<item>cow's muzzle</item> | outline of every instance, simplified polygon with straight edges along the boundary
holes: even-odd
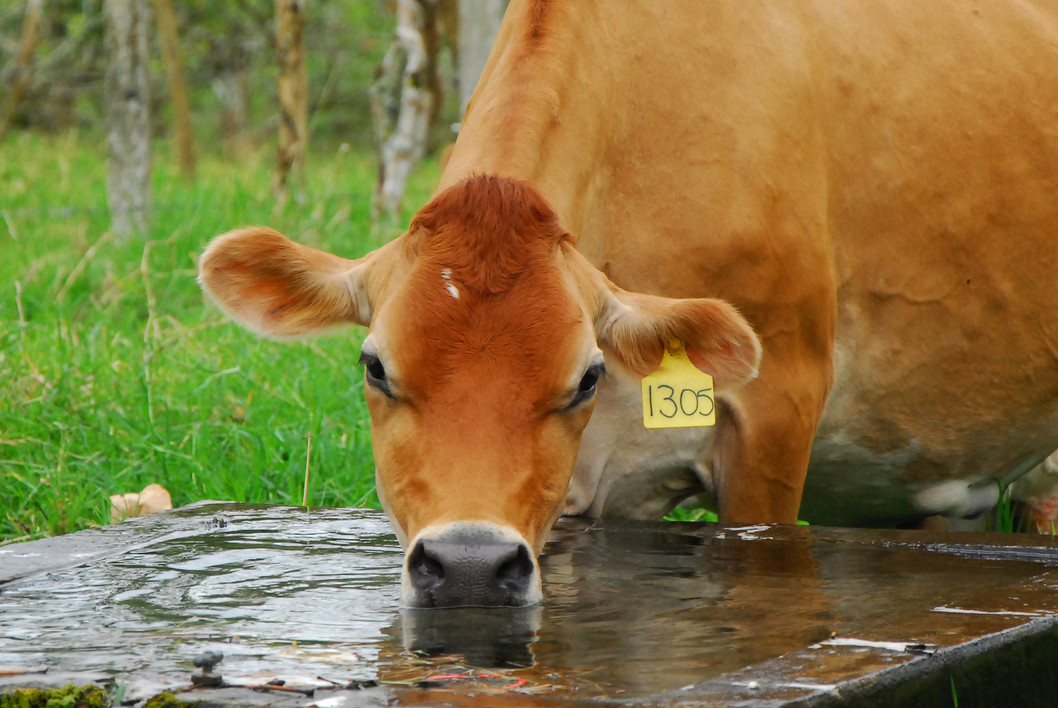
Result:
[[[460,522],[429,528],[420,533],[411,545],[406,556],[402,582],[402,603],[410,607],[457,607],[461,606],[518,607],[538,603],[541,598],[540,575],[534,554],[526,542],[512,530],[495,524]]]

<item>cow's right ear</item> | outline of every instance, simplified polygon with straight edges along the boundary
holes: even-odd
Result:
[[[563,253],[588,303],[599,345],[614,355],[626,369],[640,377],[650,374],[660,365],[666,347],[674,340],[680,340],[695,368],[713,376],[716,390],[729,389],[753,380],[758,374],[762,352],[761,342],[748,321],[730,304],[722,300],[706,298],[678,299],[625,291],[616,285],[574,248],[566,247]]]
[[[213,239],[199,260],[199,281],[204,291],[230,317],[249,330],[268,337],[285,338],[311,335],[344,324],[368,325],[373,314],[367,278],[377,251],[357,260],[349,260],[296,243],[274,230],[263,227],[251,227],[230,232]]]
[[[600,345],[618,357],[625,367],[641,377],[655,371],[660,365],[665,347],[674,340],[679,340],[684,346],[691,362],[700,370],[713,376],[716,390],[733,388],[757,378],[762,354],[761,343],[751,326],[733,306],[722,300],[706,298],[675,299],[625,291],[608,282],[600,297],[601,305],[595,319],[596,335]]]

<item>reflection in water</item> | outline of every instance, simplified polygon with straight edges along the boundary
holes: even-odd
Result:
[[[749,542],[736,536],[717,533],[718,527],[682,527],[678,525],[636,525],[586,532],[566,527],[558,532],[542,563],[546,599],[545,619],[535,651],[538,661],[560,670],[589,671],[593,680],[636,694],[649,693],[695,683],[801,647],[828,636],[833,620],[806,534],[780,546],[766,542]]]
[[[398,625],[403,647],[406,651],[431,657],[458,656],[469,666],[480,668],[526,668],[534,665],[532,645],[536,640],[540,626],[541,608],[537,606],[525,608],[499,608],[401,609]]]
[[[652,524],[593,529],[568,520],[560,523],[542,558],[545,604],[527,609],[402,610],[397,603],[401,554],[384,516],[373,512],[212,505],[141,522],[156,530],[140,545],[109,559],[0,586],[0,667],[37,667],[147,674],[186,684],[193,656],[210,648],[226,655],[219,669],[228,681],[261,682],[279,677],[292,684],[371,679],[405,686],[444,672],[492,671],[499,691],[514,684],[555,694],[643,696],[703,681],[809,646],[833,633],[869,630],[863,639],[918,641],[945,645],[957,641],[965,615],[935,613],[935,606],[1030,611],[1043,602],[1055,604],[1051,581],[1039,581],[1039,597],[1023,593],[1025,578],[1042,578],[1039,564],[989,560],[976,563],[967,584],[967,559],[902,543],[890,547],[838,542],[821,529],[789,528],[724,529],[713,525]],[[1022,587],[1015,601],[1008,589],[1016,582]],[[998,628],[1010,621],[996,614]]]
[[[518,675],[540,684],[553,685],[558,677],[579,689],[644,695],[687,685],[827,638],[834,624],[828,609],[833,601],[822,591],[806,532],[794,530],[800,540],[780,546],[708,533],[678,534],[679,525],[662,532],[657,526],[587,530],[576,522],[561,522],[541,561],[545,603],[535,611],[502,609],[402,610],[399,630],[405,651],[423,654],[433,671],[525,667]],[[404,659],[380,656],[380,675],[404,681],[410,677]]]

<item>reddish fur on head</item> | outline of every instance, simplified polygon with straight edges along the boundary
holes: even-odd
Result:
[[[450,269],[451,277],[476,294],[497,294],[509,290],[517,277],[541,258],[551,257],[557,244],[569,237],[541,195],[527,184],[497,177],[480,175],[469,178],[458,186],[444,191],[420,211],[410,225],[409,236],[419,240],[418,250],[430,263]]]

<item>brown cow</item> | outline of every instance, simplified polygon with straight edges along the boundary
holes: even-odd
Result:
[[[723,521],[792,522],[799,513],[816,523],[893,524],[936,513],[973,514],[994,501],[994,474],[1031,468],[1058,445],[1058,137],[1058,7],[1053,3],[884,0],[773,2],[513,0],[433,201],[415,217],[407,234],[360,260],[350,261],[301,246],[267,229],[245,229],[218,238],[201,259],[202,286],[235,320],[271,336],[297,336],[350,321],[371,327],[363,348],[379,494],[407,551],[403,598],[410,605],[524,604],[540,597],[536,556],[559,513],[654,517],[691,494],[713,498]],[[719,395],[716,427],[649,431],[642,426],[639,383],[673,337],[685,342],[694,365],[715,375]]]

